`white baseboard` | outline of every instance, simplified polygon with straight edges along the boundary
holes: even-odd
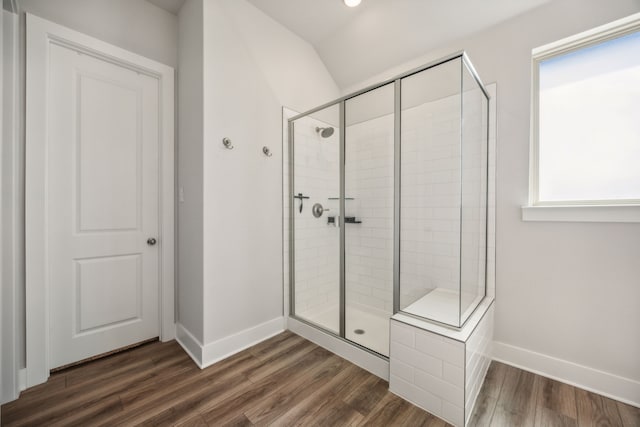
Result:
[[[4,390],[4,394],[0,395],[0,404],[4,404],[15,400],[19,398],[20,392],[26,389],[26,369],[22,368],[17,371],[16,380],[12,384],[17,388],[15,389]]]
[[[197,340],[186,328],[179,324],[176,327],[176,340],[202,370],[203,369],[215,363],[284,331],[284,317],[279,317],[210,343],[204,345]]]
[[[23,368],[18,371],[18,390],[21,391],[26,390],[27,386],[26,377],[27,379],[27,372],[26,368]]]
[[[202,343],[191,334],[184,326],[177,322],[176,327],[176,340],[181,346],[185,351],[201,369],[203,368],[202,363],[202,351],[203,347]]]
[[[203,358],[202,368],[204,368],[213,364],[238,352],[254,345],[284,331],[285,325],[283,317],[279,317],[253,327],[244,330],[211,343],[205,345],[202,352]]]
[[[636,407],[640,407],[640,382],[629,379],[564,360],[500,342],[493,342],[493,359],[500,362],[553,379],[618,400]]]
[[[330,335],[316,328],[292,318],[287,318],[287,325],[289,330],[318,345],[347,360],[381,378],[388,381],[389,379],[389,362],[381,357],[375,355],[343,340]]]

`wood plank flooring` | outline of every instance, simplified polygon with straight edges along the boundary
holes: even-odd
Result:
[[[18,400],[2,406],[2,426],[68,426],[172,425],[189,426],[267,426],[307,425],[318,426],[449,426],[445,422],[390,393],[386,382],[292,333],[285,332],[203,370],[198,369],[176,342],[150,344],[53,374],[47,383],[23,392]],[[640,426],[640,410],[604,397],[498,363],[493,363],[480,395],[471,425],[484,426]]]
[[[491,364],[469,424],[475,427],[495,426],[542,427],[550,426],[567,427],[604,427],[608,426],[623,427],[640,427],[640,409],[621,403],[600,395],[494,361]]]

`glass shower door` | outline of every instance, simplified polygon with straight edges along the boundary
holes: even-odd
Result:
[[[487,223],[488,149],[488,99],[467,65],[463,60],[461,105],[462,109],[461,138],[461,222],[460,231],[461,235],[460,260],[460,326],[466,321],[486,294]]]
[[[401,79],[401,126],[402,142],[401,146],[400,215],[400,310],[406,313],[427,318],[456,327],[460,326],[460,282],[461,164],[462,160],[461,143],[461,75],[462,59],[459,57]]]
[[[394,212],[394,83],[386,85],[345,100],[345,309],[345,338],[385,356],[389,356],[389,319],[393,313]]]
[[[400,178],[400,311],[455,327],[461,327],[485,296],[486,292],[487,176],[487,138],[488,98],[468,64],[467,57],[463,55],[401,79],[401,132],[402,136]]]
[[[338,228],[340,183],[339,105],[336,104],[291,122],[290,156],[293,161],[290,179],[293,184],[289,212],[291,224],[290,249],[293,253],[291,277],[292,281],[292,311],[295,316],[336,334],[340,334],[340,233]]]

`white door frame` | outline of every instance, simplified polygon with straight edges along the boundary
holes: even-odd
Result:
[[[4,381],[5,371],[4,373],[3,355],[5,351],[3,338],[4,332],[2,318],[3,286],[3,265],[4,261],[2,251],[3,247],[2,230],[4,222],[2,220],[2,212],[4,193],[0,191],[0,404],[5,403]],[[3,86],[4,56],[3,52],[4,16],[0,16],[0,141],[4,141],[3,135],[3,127],[2,127],[4,115],[3,110]],[[2,144],[0,147],[0,189],[2,189],[3,168],[2,155],[3,149]],[[4,14],[2,8],[2,15]],[[0,420],[1,422],[1,413]]]
[[[19,278],[20,274],[22,256],[18,253],[21,246],[21,208],[19,183],[21,179],[22,164],[20,160],[20,148],[18,143],[19,79],[18,35],[19,22],[14,3],[12,10],[3,10],[2,18],[4,27],[3,42],[3,91],[2,100],[3,130],[2,134],[3,148],[2,171],[3,181],[2,186],[3,212],[2,225],[4,233],[2,239],[3,252],[2,257],[2,294],[3,318],[2,391],[3,403],[16,399],[19,394],[19,357],[16,325],[18,315],[22,313],[17,304],[17,288],[21,282]]]
[[[50,46],[56,44],[158,79],[160,101],[159,134],[161,139],[159,150],[159,216],[160,232],[158,240],[160,253],[159,265],[160,337],[163,342],[175,338],[174,299],[174,72],[173,68],[27,13],[26,22],[26,143],[25,196],[26,304],[26,386],[30,387],[45,382],[49,375],[49,288],[47,262],[48,207],[47,202],[47,102]]]

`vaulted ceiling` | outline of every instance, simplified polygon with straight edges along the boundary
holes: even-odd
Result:
[[[346,7],[341,0],[247,0],[252,4],[311,44],[315,49],[340,88],[347,88],[394,66],[410,60],[442,45],[490,27],[537,7],[552,0],[363,0],[360,6],[353,8]],[[147,0],[175,14],[186,0]]]
[[[247,0],[257,7],[313,45],[339,86],[345,88],[425,53],[434,48],[492,26],[550,1],[549,0],[363,0],[359,7],[347,8],[341,0]]]

